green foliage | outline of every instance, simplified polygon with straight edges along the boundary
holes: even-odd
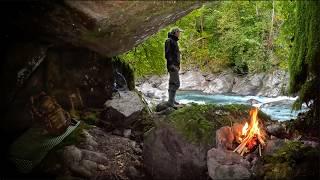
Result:
[[[215,144],[215,133],[220,127],[225,126],[232,126],[233,123],[237,122],[241,122],[249,119],[249,111],[252,106],[235,104],[221,106],[212,104],[205,105],[201,105],[193,104],[193,105],[182,108],[175,111],[168,116],[168,121],[173,124],[175,128],[183,134],[186,138],[192,142],[196,143],[200,143],[206,145],[211,145]],[[257,117],[266,121],[271,119],[260,111],[259,112]]]
[[[320,78],[319,74],[320,70],[320,16],[319,12],[320,10],[320,1],[297,1],[296,23],[296,27],[294,45],[290,55],[290,62],[289,66],[290,74],[290,93],[299,93],[299,98],[296,102],[295,107],[297,109],[301,108],[301,104],[305,102],[311,106],[311,110],[314,114],[314,120],[318,120],[320,117],[320,87],[319,82]]]
[[[156,74],[162,74],[166,72],[164,53],[164,43],[167,37],[167,32],[173,27],[177,26],[185,30],[181,35],[179,42],[181,53],[182,69],[197,69],[208,72],[219,72],[227,68],[233,68],[235,72],[242,74],[258,71],[265,71],[280,67],[287,69],[288,56],[293,37],[294,21],[295,1],[276,1],[273,5],[272,1],[225,1],[218,2],[208,3],[204,6],[192,12],[175,23],[163,29],[127,53],[121,56],[127,62],[133,66],[137,77]],[[272,10],[274,10],[274,15],[272,19]]]

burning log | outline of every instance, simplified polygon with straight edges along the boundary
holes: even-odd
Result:
[[[259,127],[259,121],[258,123],[257,116],[258,110],[256,107],[250,111],[250,116],[251,116],[250,120],[250,124],[249,126],[247,122],[242,129],[242,134],[244,138],[245,139],[242,139],[240,144],[239,144],[237,148],[235,148],[233,152],[237,152],[238,153],[242,156],[246,153],[254,151],[258,146],[259,148],[259,154],[261,157],[261,145],[264,146],[265,144],[263,132],[262,134]]]

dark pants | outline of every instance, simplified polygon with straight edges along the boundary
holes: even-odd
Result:
[[[180,85],[179,72],[176,70],[171,70],[173,71],[169,71],[169,76],[170,74],[169,81],[169,89],[167,90],[172,91],[177,91],[178,88],[179,90]]]

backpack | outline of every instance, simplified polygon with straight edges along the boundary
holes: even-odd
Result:
[[[43,92],[39,93],[41,94],[35,96],[31,96],[30,101],[31,99],[31,111],[32,119],[40,123],[42,127],[46,130],[49,135],[52,135],[57,136],[63,134],[66,130],[70,123],[70,116],[68,112],[64,111],[54,98],[50,96]]]

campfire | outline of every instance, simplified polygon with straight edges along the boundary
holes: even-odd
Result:
[[[252,152],[258,147],[259,149],[259,154],[261,157],[261,150],[265,144],[265,133],[263,129],[261,129],[261,124],[259,124],[259,120],[257,118],[258,109],[259,108],[255,107],[250,111],[250,123],[246,122],[242,129],[241,135],[239,138],[240,144],[233,151],[238,153],[242,156],[247,153]]]

